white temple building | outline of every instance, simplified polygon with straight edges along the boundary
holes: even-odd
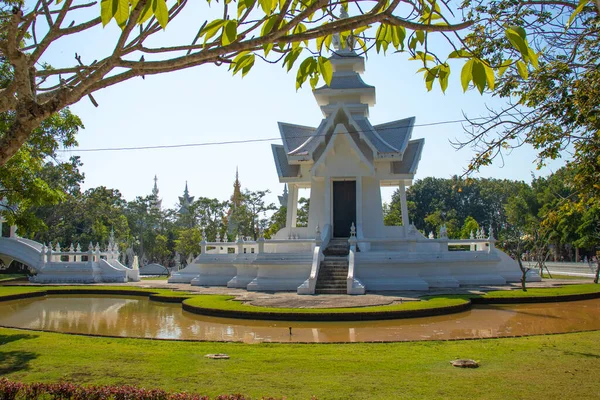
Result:
[[[334,71],[331,83],[313,91],[324,117],[316,127],[278,123],[283,145],[273,145],[272,149],[279,181],[287,185],[287,224],[271,240],[244,241],[240,238],[235,242],[201,242],[202,254],[184,269],[174,274],[168,281],[203,286],[223,285],[251,290],[294,290],[299,294],[332,293],[361,294],[368,290],[427,290],[431,288],[454,288],[464,285],[500,285],[520,280],[521,272],[516,262],[496,248],[492,232],[487,237],[482,230],[473,238],[466,240],[449,240],[443,226],[437,239],[425,237],[409,223],[405,189],[413,183],[424,147],[424,139],[411,139],[415,118],[411,117],[376,125],[369,123],[369,108],[375,105],[375,88],[364,83],[361,76],[365,68],[364,58],[350,51],[341,50],[330,58]],[[384,226],[381,192],[382,186],[398,187],[401,199],[402,226]],[[296,227],[299,189],[310,189],[310,207],[307,227]]]

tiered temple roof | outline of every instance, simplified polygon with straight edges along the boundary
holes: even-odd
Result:
[[[331,84],[315,89],[313,93],[324,115],[319,125],[314,127],[278,122],[283,145],[271,145],[278,174],[281,182],[293,181],[301,177],[301,165],[305,164],[309,165],[317,163],[334,135],[334,129],[341,123],[373,170],[376,161],[386,161],[390,163],[388,179],[396,175],[403,179],[412,179],[416,172],[424,144],[424,139],[410,140],[416,118],[412,117],[373,126],[368,119],[369,107],[375,105],[375,88],[365,83],[360,76],[364,69],[364,58],[351,51],[337,52],[330,58],[334,71]]]

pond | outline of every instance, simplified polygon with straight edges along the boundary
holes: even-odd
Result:
[[[600,299],[561,303],[527,304],[504,306],[474,306],[472,310],[456,314],[421,318],[378,321],[340,322],[292,322],[233,319],[206,317],[183,311],[180,304],[154,302],[145,297],[129,296],[77,295],[73,296],[57,296],[0,302],[0,326],[70,333],[110,336],[188,340],[233,341],[250,343],[267,342],[378,342],[480,338],[572,332],[600,329]]]

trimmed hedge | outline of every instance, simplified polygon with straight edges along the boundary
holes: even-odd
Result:
[[[182,392],[172,393],[159,389],[148,389],[125,385],[121,386],[81,386],[69,382],[49,383],[24,383],[11,381],[5,378],[0,378],[0,400],[48,400],[52,399],[63,400],[210,400],[210,396]],[[212,398],[216,400],[252,400],[241,394],[232,394],[230,395],[220,395]],[[262,400],[275,400],[277,399],[263,397]]]

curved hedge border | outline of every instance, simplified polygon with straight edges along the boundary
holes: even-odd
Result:
[[[180,303],[184,300],[194,296],[194,294],[173,292],[169,290],[142,289],[134,288],[102,287],[56,287],[58,288],[46,287],[44,289],[28,286],[12,286],[9,288],[20,288],[25,292],[3,295],[0,293],[0,301],[6,301],[30,298],[41,297],[48,295],[92,295],[96,294],[105,295],[130,296],[146,296],[152,301],[171,303]]]
[[[182,306],[183,310],[200,315],[229,318],[296,321],[357,321],[414,318],[440,315],[444,315],[466,311],[471,308],[471,300],[464,298],[439,298],[416,302],[408,302],[390,305],[333,309],[305,308],[300,309],[263,307],[249,305],[233,301],[234,296],[197,296],[183,301]]]

